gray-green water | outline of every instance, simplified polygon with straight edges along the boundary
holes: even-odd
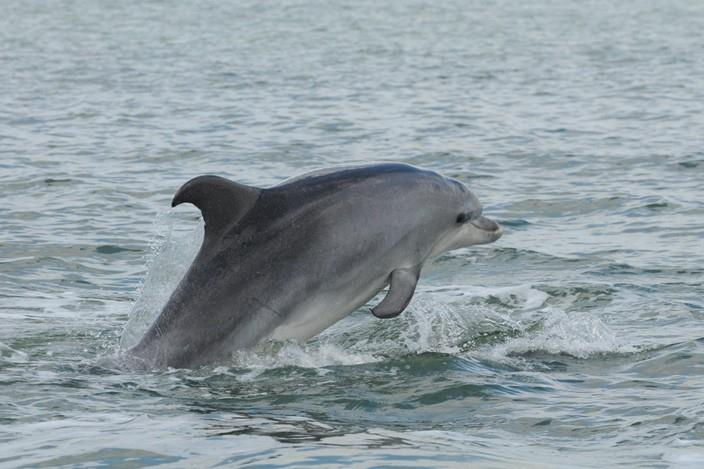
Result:
[[[15,1],[3,1],[0,24],[0,465],[9,467],[260,466],[506,466],[704,466],[704,4],[698,1],[358,2],[167,2]],[[168,295],[197,248],[200,220],[195,209],[168,210],[170,197],[180,184],[196,174],[214,173],[262,186],[319,166],[400,160],[433,169],[467,182],[507,231],[499,243],[444,255],[426,268],[409,311],[393,321],[381,321],[360,310],[306,344],[265,345],[217,368],[140,373],[115,368],[113,358],[120,345],[134,340]]]

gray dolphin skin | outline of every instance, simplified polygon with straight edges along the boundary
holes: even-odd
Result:
[[[502,236],[501,226],[482,216],[482,205],[464,184],[433,172],[402,164],[381,164],[311,172],[266,189],[245,186],[217,176],[199,176],[184,184],[173,197],[172,206],[190,202],[200,209],[205,223],[204,241],[193,263],[159,315],[140,342],[128,352],[130,358],[146,368],[190,368],[225,360],[236,350],[250,347],[264,340],[307,340],[365,304],[388,285],[389,289],[382,301],[371,310],[377,318],[396,318],[411,300],[424,262],[440,253],[469,245],[490,243]]]

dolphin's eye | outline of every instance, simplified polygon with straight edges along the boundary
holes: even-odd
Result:
[[[458,224],[461,224],[470,221],[474,220],[480,217],[482,212],[481,208],[478,209],[461,213],[458,215],[456,220]]]

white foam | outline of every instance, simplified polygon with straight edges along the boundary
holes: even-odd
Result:
[[[389,327],[395,327],[401,335],[401,341],[393,339],[397,344],[395,348],[397,353],[416,353],[433,352],[453,354],[460,352],[481,333],[490,331],[523,329],[520,320],[516,320],[511,314],[517,312],[529,312],[543,305],[548,297],[546,293],[527,285],[512,286],[495,288],[485,287],[451,285],[419,292],[396,324],[389,324]],[[496,298],[504,305],[510,307],[510,313],[474,300]]]
[[[534,332],[528,332],[523,336],[511,339],[506,342],[492,347],[489,354],[495,359],[508,356],[513,353],[546,352],[552,354],[566,354],[578,358],[587,358],[594,355],[608,353],[623,353],[633,351],[633,347],[620,343],[615,334],[601,319],[593,314],[577,312],[567,313],[557,308],[547,307],[540,311],[542,326]]]

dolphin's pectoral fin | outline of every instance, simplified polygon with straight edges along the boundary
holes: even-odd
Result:
[[[386,319],[398,316],[408,305],[414,293],[420,273],[420,268],[412,268],[410,269],[397,269],[391,272],[389,290],[384,298],[376,307],[372,308],[372,312],[376,317]]]
[[[172,201],[172,208],[182,203],[191,203],[200,209],[205,223],[206,234],[221,233],[223,229],[234,224],[240,219],[253,207],[261,193],[261,189],[236,183],[221,177],[209,175],[204,175],[192,179],[183,185],[176,193]]]

